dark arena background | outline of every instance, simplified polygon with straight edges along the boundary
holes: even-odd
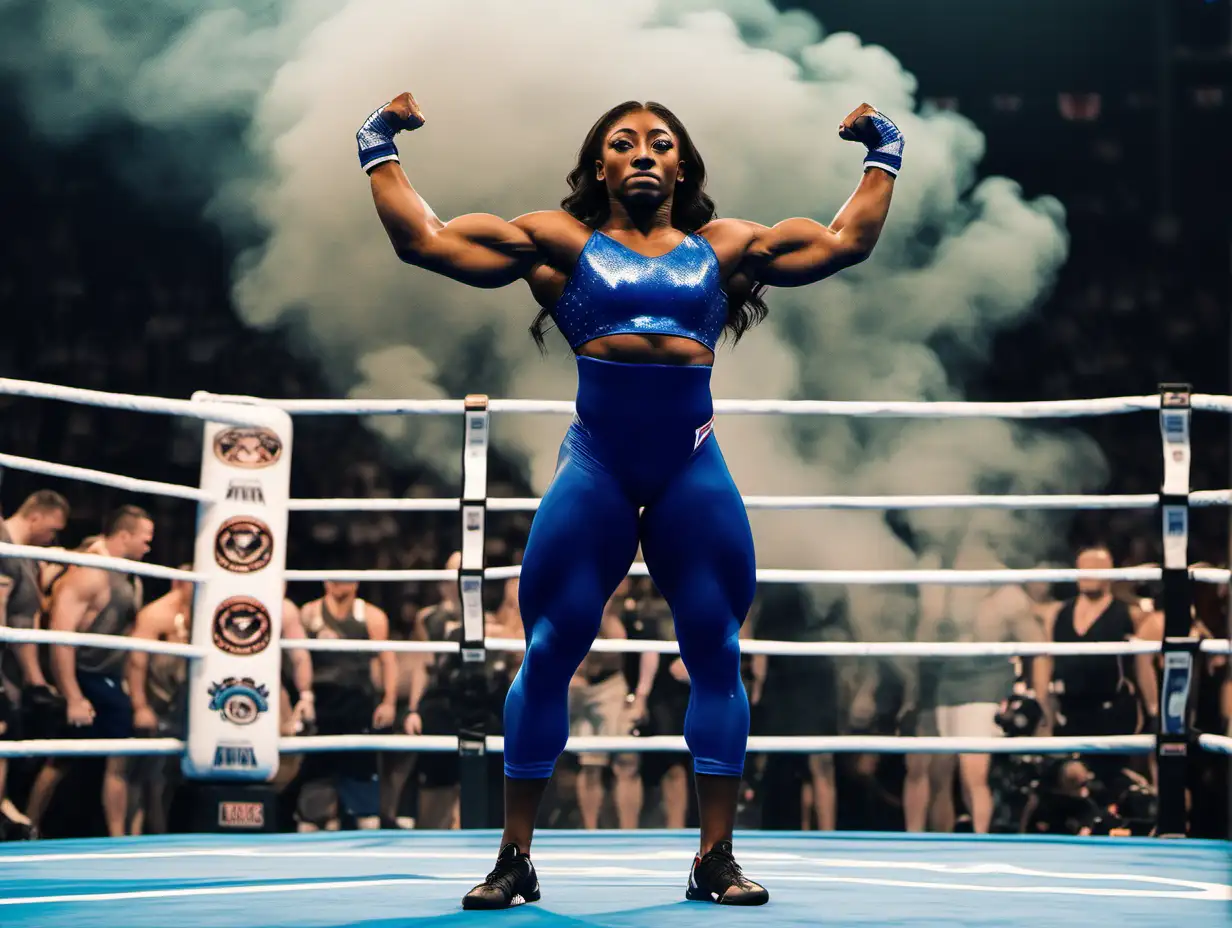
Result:
[[[0,926],[463,926],[509,917],[522,925],[954,925],[1232,925],[1232,686],[1228,595],[1232,482],[1232,0],[810,0],[631,0],[626,4],[494,0],[15,0],[0,7],[0,514]],[[864,101],[896,123],[906,140],[892,207],[869,259],[808,287],[769,287],[765,322],[714,351],[715,435],[748,510],[757,551],[757,592],[739,633],[751,736],[739,788],[733,851],[748,875],[771,891],[768,907],[715,913],[685,897],[701,814],[683,724],[692,686],[668,605],[640,557],[604,608],[598,641],[569,682],[570,739],[539,809],[533,858],[544,897],[507,915],[463,910],[460,899],[489,869],[500,844],[505,697],[523,664],[527,625],[517,581],[535,513],[557,467],[578,377],[569,344],[551,327],[542,354],[528,332],[538,308],[525,287],[472,288],[397,260],[355,160],[355,131],[376,106],[409,89],[428,122],[396,137],[403,171],[440,217],[556,209],[588,127],[620,100],[658,100],[678,114],[704,158],[718,214],[772,225],[798,215],[828,225],[861,181],[862,149],[835,130]],[[621,434],[630,449],[649,442],[654,403]]]

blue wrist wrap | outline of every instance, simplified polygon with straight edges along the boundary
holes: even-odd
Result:
[[[868,152],[864,160],[865,167],[878,167],[896,177],[902,165],[905,140],[900,130],[894,123],[879,112],[875,112],[867,116],[875,132],[875,137],[865,141]]]
[[[398,152],[393,140],[398,130],[391,126],[383,116],[385,105],[375,110],[364,122],[356,134],[359,159],[362,168],[367,172],[379,164],[388,161],[399,161]]]

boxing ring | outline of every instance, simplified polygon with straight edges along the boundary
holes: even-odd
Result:
[[[772,895],[768,910],[713,909],[682,898],[696,833],[540,831],[533,851],[544,889],[543,902],[501,914],[462,911],[458,899],[491,867],[498,834],[473,826],[486,820],[485,755],[502,750],[502,738],[472,727],[454,736],[365,735],[280,738],[277,726],[281,650],[458,653],[471,672],[481,674],[487,651],[521,651],[523,641],[485,637],[481,584],[517,576],[518,567],[484,567],[486,513],[535,510],[538,499],[487,497],[487,462],[492,414],[573,413],[572,402],[468,398],[463,401],[278,401],[199,394],[189,401],[129,396],[0,378],[0,393],[196,419],[205,429],[200,485],[180,486],[0,454],[0,466],[198,503],[197,554],[191,571],[79,553],[0,543],[0,556],[91,566],[196,584],[192,642],[181,644],[54,631],[0,628],[0,641],[99,647],[177,655],[190,659],[188,732],[185,738],[0,740],[0,756],[178,755],[189,779],[260,782],[273,776],[280,754],[349,750],[458,752],[462,774],[462,830],[283,835],[236,833],[0,844],[0,925],[17,926],[393,926],[435,921],[462,926],[503,918],[527,925],[694,926],[720,919],[738,924],[888,924],[1091,925],[1095,919],[1137,925],[1226,925],[1232,917],[1232,843],[1189,839],[737,832],[736,855]],[[1154,396],[1014,404],[781,401],[717,401],[717,415],[1054,418],[1156,412],[1162,441],[1164,481],[1159,495],[745,497],[749,509],[1153,509],[1160,514],[1163,566],[1093,570],[757,570],[759,583],[989,585],[1088,578],[1163,582],[1164,640],[1099,643],[741,642],[745,654],[925,657],[1161,653],[1160,730],[1152,734],[1097,737],[940,738],[859,736],[750,737],[749,753],[846,753],[1155,754],[1159,772],[1159,834],[1179,837],[1185,831],[1185,766],[1194,751],[1232,754],[1232,737],[1190,730],[1186,711],[1198,653],[1230,654],[1229,641],[1190,638],[1191,584],[1228,584],[1230,571],[1188,564],[1188,519],[1192,506],[1232,506],[1232,490],[1190,491],[1191,411],[1232,414],[1232,397],[1192,394],[1184,386],[1166,385]],[[446,499],[289,499],[292,415],[426,415],[463,417],[463,468],[459,497]],[[458,581],[464,641],[279,640],[283,583],[289,581]],[[461,570],[285,570],[286,522],[290,511],[427,511],[459,513],[462,525]],[[683,736],[570,738],[567,751],[684,752]],[[599,640],[595,651],[679,653],[673,641]]]

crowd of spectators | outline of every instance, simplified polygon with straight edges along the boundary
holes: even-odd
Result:
[[[746,655],[743,673],[753,715],[753,735],[888,735],[996,738],[1051,734],[1081,736],[1150,733],[1159,727],[1159,656],[1123,657],[887,659]],[[905,755],[754,753],[748,758],[740,817],[743,827],[1148,835],[1155,826],[1157,770],[1152,756],[1009,754]],[[501,702],[521,659],[518,652],[490,651],[481,690],[468,686],[457,655],[378,652],[375,656],[296,651],[284,664],[280,718],[282,734],[456,734],[464,713],[479,711],[488,733],[501,732]],[[11,646],[3,665],[4,721],[21,737],[183,736],[187,676],[181,659],[85,648]],[[0,769],[0,833],[10,838],[159,832],[188,821],[176,758],[47,759],[28,755]],[[279,825],[286,830],[459,827],[462,796],[459,758],[452,754],[299,753],[285,752],[277,779]],[[919,588],[912,605],[914,637],[921,641],[1112,641],[1163,638],[1163,615],[1146,588],[1085,579],[1075,587]],[[187,641],[193,621],[191,587],[180,583],[156,599],[127,575],[9,558],[0,564],[0,597],[11,625]],[[694,821],[688,754],[621,752],[564,756],[542,814],[554,827],[682,827]],[[593,654],[582,663],[570,685],[571,732],[577,736],[680,735],[689,701],[689,670],[675,654]],[[439,583],[392,615],[361,597],[358,583],[326,582],[311,600],[283,604],[284,636],[458,641],[462,611],[455,584]],[[851,639],[851,604],[820,608],[804,589],[770,587],[759,596],[742,632],[747,637],[783,640]],[[672,639],[671,613],[648,579],[624,582],[605,607],[602,638]],[[1191,833],[1224,837],[1228,821],[1226,757],[1200,753],[1191,759],[1187,798]],[[1200,656],[1188,720],[1201,732],[1232,732],[1232,681],[1223,655]],[[55,491],[38,491],[4,521],[4,540],[50,545],[68,521],[70,503]],[[149,512],[128,504],[108,515],[101,534],[84,540],[79,550],[141,560],[156,529]],[[485,604],[487,636],[517,639],[523,632],[515,579],[495,587]],[[1199,588],[1191,634],[1206,637],[1228,635],[1227,587]],[[1106,546],[1088,546],[1074,561],[1081,568],[1107,568],[1115,563]],[[983,566],[983,552],[959,546],[944,561],[960,570]],[[489,763],[492,815],[499,815],[499,757]],[[441,566],[457,568],[457,553]]]

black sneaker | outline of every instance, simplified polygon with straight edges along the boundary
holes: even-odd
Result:
[[[536,872],[528,854],[522,853],[516,845],[510,843],[501,848],[495,868],[489,873],[483,882],[475,887],[462,898],[463,909],[500,909],[538,901],[540,897],[540,890]]]
[[[769,898],[768,890],[746,878],[734,859],[731,841],[717,842],[704,856],[696,857],[690,873],[686,894],[688,900],[713,902],[717,904],[751,906],[765,904]]]

